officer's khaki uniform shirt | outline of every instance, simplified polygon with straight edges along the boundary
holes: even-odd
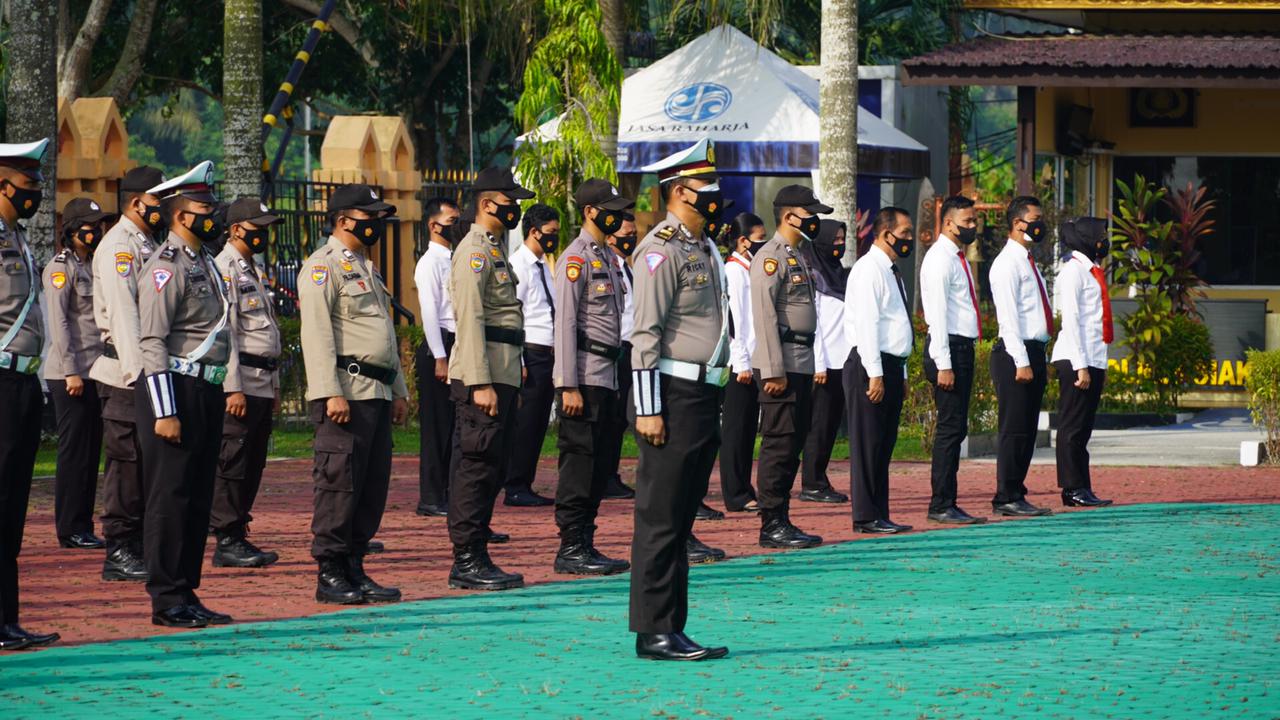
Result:
[[[95,250],[92,262],[94,317],[104,342],[114,346],[118,359],[101,356],[94,361],[89,377],[117,388],[131,387],[143,369],[139,343],[138,280],[144,266],[156,248],[151,234],[133,223],[129,218],[123,217],[106,234]]]
[[[4,351],[18,355],[36,357],[40,355],[43,346],[42,311],[39,298],[39,283],[24,231],[0,219],[0,339],[16,324],[31,292],[37,294],[20,329]]]
[[[613,252],[606,244],[596,242],[585,229],[564,252],[554,279],[553,295],[558,314],[554,329],[554,350],[553,385],[558,388],[574,388],[582,385],[602,387],[614,390],[618,389],[617,364],[615,360],[592,353],[579,346],[578,338],[580,331],[590,340],[612,348],[619,348],[621,344],[621,322],[624,309],[624,277],[613,260]]]
[[[43,368],[45,379],[60,380],[75,375],[87,380],[95,360],[101,355],[103,346],[101,336],[93,315],[93,287],[91,267],[88,261],[82,262],[71,250],[63,250],[54,257],[44,271],[43,284],[47,308],[47,328],[50,348]]]
[[[663,358],[720,367],[727,363],[728,342],[720,342],[724,324],[724,288],[723,263],[718,252],[707,238],[695,238],[674,214],[670,213],[639,242],[635,255],[638,259],[634,269],[635,305],[635,326],[631,337],[635,395],[638,416],[660,415],[661,401],[656,382],[658,360]]]
[[[511,269],[503,240],[493,236],[476,223],[454,250],[450,275],[450,296],[453,302],[456,327],[455,345],[449,360],[448,377],[469,386],[496,384],[521,387],[521,346],[485,340],[485,325],[521,331],[523,324],[523,311],[516,293],[517,280]]]
[[[781,234],[776,234],[753,257],[750,273],[751,314],[755,336],[755,347],[751,360],[752,368],[758,370],[764,379],[785,377],[786,373],[814,374],[815,358],[812,345],[782,341],[783,334],[788,330],[806,337],[811,343],[817,339],[817,316],[811,272],[800,255]]]
[[[370,261],[346,247],[339,239],[331,236],[326,244],[304,262],[298,284],[301,316],[301,339],[307,377],[307,400],[315,400],[341,396],[349,400],[390,400],[409,397],[400,361],[399,345],[390,311],[390,298],[381,276],[373,269]],[[361,362],[396,371],[395,381],[391,386],[370,377],[351,374],[337,364],[337,356],[350,356]]]
[[[270,294],[261,277],[253,260],[244,258],[229,242],[214,260],[228,290],[229,312],[228,325],[234,337],[237,352],[230,356],[227,366],[227,376],[223,385],[225,392],[240,392],[257,397],[274,398],[279,390],[278,372],[240,364],[240,352],[273,359],[279,358],[281,351],[281,338]]]

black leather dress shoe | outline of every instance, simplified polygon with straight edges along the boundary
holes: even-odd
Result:
[[[1114,501],[1107,499],[1098,498],[1089,488],[1083,488],[1074,490],[1064,490],[1061,495],[1064,506],[1069,507],[1101,507],[1111,505]]]
[[[952,506],[941,512],[929,512],[927,518],[933,522],[943,524],[968,525],[985,523],[986,518],[972,516],[956,506]]]
[[[833,488],[828,486],[821,489],[804,489],[799,494],[799,499],[803,501],[830,504],[840,504],[848,502],[848,496],[837,491]]]
[[[263,551],[246,538],[233,536],[223,536],[217,540],[211,563],[216,567],[259,568],[266,567],[278,561],[279,557],[277,553]]]
[[[364,601],[368,603],[383,603],[400,602],[402,595],[398,588],[382,586],[371,578],[364,570],[363,557],[353,555],[348,558],[348,577],[351,583],[360,593]]]
[[[857,532],[865,534],[894,534],[905,531],[900,528],[909,526],[902,526],[883,520],[877,519],[877,520],[862,522],[854,522],[854,528]]]
[[[14,651],[24,649],[31,646],[31,641],[29,637],[24,634],[13,634],[7,629],[11,626],[0,626],[0,651]]]
[[[365,547],[368,554],[379,554],[385,552],[385,545],[380,541],[370,539]]]
[[[748,501],[740,507],[731,507],[726,503],[726,509],[728,512],[739,513],[758,513],[760,508],[757,500],[753,499]]]
[[[106,581],[128,581],[145,582],[149,577],[142,556],[138,553],[128,544],[122,544],[105,557],[101,578]]]
[[[505,493],[503,504],[507,506],[520,507],[542,507],[554,505],[554,500],[539,494],[530,489],[521,489]]]
[[[762,524],[758,539],[759,545],[764,548],[795,549],[816,547],[822,543],[822,537],[803,532],[791,522],[785,510],[777,509],[762,511]]]
[[[1050,509],[1038,507],[1031,504],[1024,499],[1020,499],[1008,503],[1000,504],[993,504],[993,512],[999,515],[1005,516],[1024,517],[1045,516],[1053,514]]]
[[[696,512],[695,519],[701,521],[716,521],[723,520],[726,515],[722,512],[714,509],[702,502]]]
[[[652,660],[695,661],[714,659],[725,657],[728,653],[728,647],[703,647],[682,633],[668,633],[658,634],[638,633],[636,641],[636,653],[639,658]]]
[[[49,645],[61,638],[57,632],[45,634],[33,633],[23,629],[20,625],[13,623],[0,627],[0,638],[24,639],[28,642],[22,647],[37,647]],[[0,649],[8,649],[1,646]]]
[[[635,491],[630,487],[623,483],[617,474],[607,480],[606,487],[603,495],[603,499],[612,500],[626,500],[635,498]]]
[[[191,613],[206,620],[209,625],[224,625],[229,624],[234,620],[231,616],[227,614],[215,611],[203,605],[198,599],[187,606]]]
[[[716,562],[726,559],[726,554],[723,550],[709,546],[699,540],[696,536],[691,535],[686,545],[687,560],[689,564],[698,564]]]
[[[59,539],[59,543],[62,548],[77,549],[101,549],[105,547],[105,542],[90,532],[85,533],[75,533],[67,537]]]
[[[448,510],[446,505],[423,504],[419,504],[416,509],[416,514],[420,516],[429,517],[447,517]]]
[[[504,544],[509,543],[511,538],[509,534],[494,531],[490,529],[488,542],[491,544]]]
[[[209,619],[197,613],[186,605],[180,605],[158,612],[153,612],[152,619],[153,625],[180,628],[197,628],[206,627],[209,623]]]

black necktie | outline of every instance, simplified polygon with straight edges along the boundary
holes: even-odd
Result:
[[[544,290],[553,322],[555,317],[555,310],[551,292],[546,280],[546,275],[544,272],[544,265],[542,261],[536,261],[537,271],[541,284]]]
[[[896,281],[905,310],[908,317],[908,325],[912,334],[912,347],[914,350],[914,327],[911,325],[910,318],[911,313],[904,285],[899,268],[894,263],[891,268]]]
[[[634,279],[632,271],[629,264],[624,260],[621,263],[627,277],[629,285],[633,285]]]

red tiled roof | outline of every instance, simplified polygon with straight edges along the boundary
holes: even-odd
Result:
[[[1249,86],[1280,86],[1280,37],[1257,34],[1239,35],[1060,35],[988,36],[946,47],[902,62],[909,84],[1041,84],[1166,85],[1189,86],[1211,84],[1220,86],[1234,82]]]

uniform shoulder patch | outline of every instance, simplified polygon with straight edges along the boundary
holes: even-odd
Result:
[[[571,282],[576,282],[581,276],[584,258],[577,256],[568,256],[566,259],[566,277]]]
[[[127,277],[132,273],[134,256],[127,252],[117,252],[115,255],[115,268],[118,275],[122,277]]]
[[[475,273],[480,273],[486,268],[487,261],[484,253],[478,252],[474,252],[470,254],[469,263],[471,270]]]
[[[667,260],[667,256],[661,253],[651,252],[645,255],[645,263],[651,275],[655,273],[658,268]]]
[[[763,262],[763,271],[768,276],[772,276],[778,270],[778,263],[776,259],[772,258],[766,258]]]
[[[669,241],[676,233],[678,229],[674,226],[668,225],[657,230],[654,235],[658,239],[664,241]]]
[[[165,268],[155,268],[152,273],[154,285],[157,292],[161,292],[164,288],[173,278],[173,272]]]
[[[51,283],[55,289],[61,289],[66,286],[67,276],[65,272],[55,271],[50,276]]]
[[[312,267],[311,276],[313,283],[317,286],[322,286],[327,282],[329,275],[328,266],[317,264]]]

